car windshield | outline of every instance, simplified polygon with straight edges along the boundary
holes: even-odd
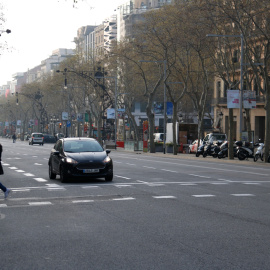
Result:
[[[96,141],[83,141],[77,140],[79,141],[68,141],[64,142],[64,151],[67,152],[75,153],[84,152],[102,152],[104,151],[100,144]]]
[[[226,136],[222,134],[221,135],[217,135],[213,136],[213,141],[215,141],[222,140],[222,141],[226,140]]]
[[[38,138],[42,138],[43,136],[43,134],[33,134],[33,137]]]

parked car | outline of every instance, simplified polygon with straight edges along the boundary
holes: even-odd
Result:
[[[32,133],[29,139],[29,145],[40,144],[38,145],[43,145],[44,141],[44,135],[41,133]]]
[[[90,179],[93,178],[102,178],[104,177],[106,181],[113,181],[113,164],[112,160],[109,156],[110,150],[104,150],[97,140],[90,138],[63,138],[58,140],[51,151],[48,163],[49,167],[49,179],[55,179],[57,175],[60,175],[61,182],[65,182],[72,178],[77,178],[77,177]]]
[[[189,145],[189,150],[188,148],[189,153],[196,153],[198,148],[198,139],[194,141]],[[200,140],[200,145],[202,145],[202,140]]]
[[[56,140],[55,136],[48,134],[44,134],[44,143],[56,143],[57,140]]]

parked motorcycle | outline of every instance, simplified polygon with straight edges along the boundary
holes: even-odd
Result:
[[[197,148],[196,157],[200,157],[198,156],[203,155],[204,151],[204,148],[206,143],[203,141],[203,143]]]
[[[220,147],[222,143],[222,141],[218,141],[214,144],[212,143],[208,143],[205,147],[203,155],[203,157],[206,157],[207,155],[212,156],[215,158],[217,157],[219,152],[220,152]]]
[[[218,157],[219,159],[228,157],[228,141],[224,141],[220,147],[220,152],[218,153]],[[237,157],[237,149],[235,143],[233,146],[234,157]]]
[[[245,142],[244,146],[242,141],[236,141],[235,143],[237,147],[237,156],[239,160],[244,160],[248,158],[254,158],[253,151],[253,149],[249,148],[250,144],[249,142]]]
[[[256,147],[257,147],[254,157],[254,162],[256,162],[260,157],[261,161],[263,161],[264,153],[264,143],[261,143],[259,142],[253,145]]]

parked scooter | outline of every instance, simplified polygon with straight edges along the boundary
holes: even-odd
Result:
[[[220,152],[218,153],[218,157],[219,159],[228,157],[228,141],[224,141],[222,145],[220,147]],[[234,143],[233,147],[234,157],[237,157],[237,149],[235,143]]]
[[[256,147],[257,147],[254,157],[254,162],[256,162],[260,157],[261,161],[263,161],[264,155],[264,143],[259,142],[253,145]]]
[[[203,155],[203,157],[206,157],[207,155],[212,156],[215,158],[217,157],[219,152],[220,152],[220,147],[222,143],[222,141],[218,141],[214,144],[212,143],[208,143],[205,147]]]
[[[206,143],[204,140],[203,143],[197,148],[196,157],[200,157],[198,156],[203,155],[204,151],[204,148]]]
[[[244,160],[248,158],[254,158],[253,151],[253,149],[249,148],[250,144],[249,142],[245,142],[244,146],[242,141],[236,141],[235,143],[237,146],[237,156],[239,160]]]

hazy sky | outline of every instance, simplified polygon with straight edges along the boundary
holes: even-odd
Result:
[[[71,49],[75,48],[75,44],[72,42],[76,36],[78,28],[87,25],[98,25],[107,17],[115,13],[114,11],[119,5],[126,1],[120,0],[79,0],[74,9],[73,6],[73,0],[0,0],[3,7],[2,12],[6,21],[0,27],[1,30],[11,29],[12,33],[10,34],[3,33],[0,38],[0,44],[7,43],[9,50],[0,51],[0,85],[3,85],[12,79],[12,74],[19,72],[24,72],[40,64],[42,60],[48,58],[54,49],[65,48]]]

